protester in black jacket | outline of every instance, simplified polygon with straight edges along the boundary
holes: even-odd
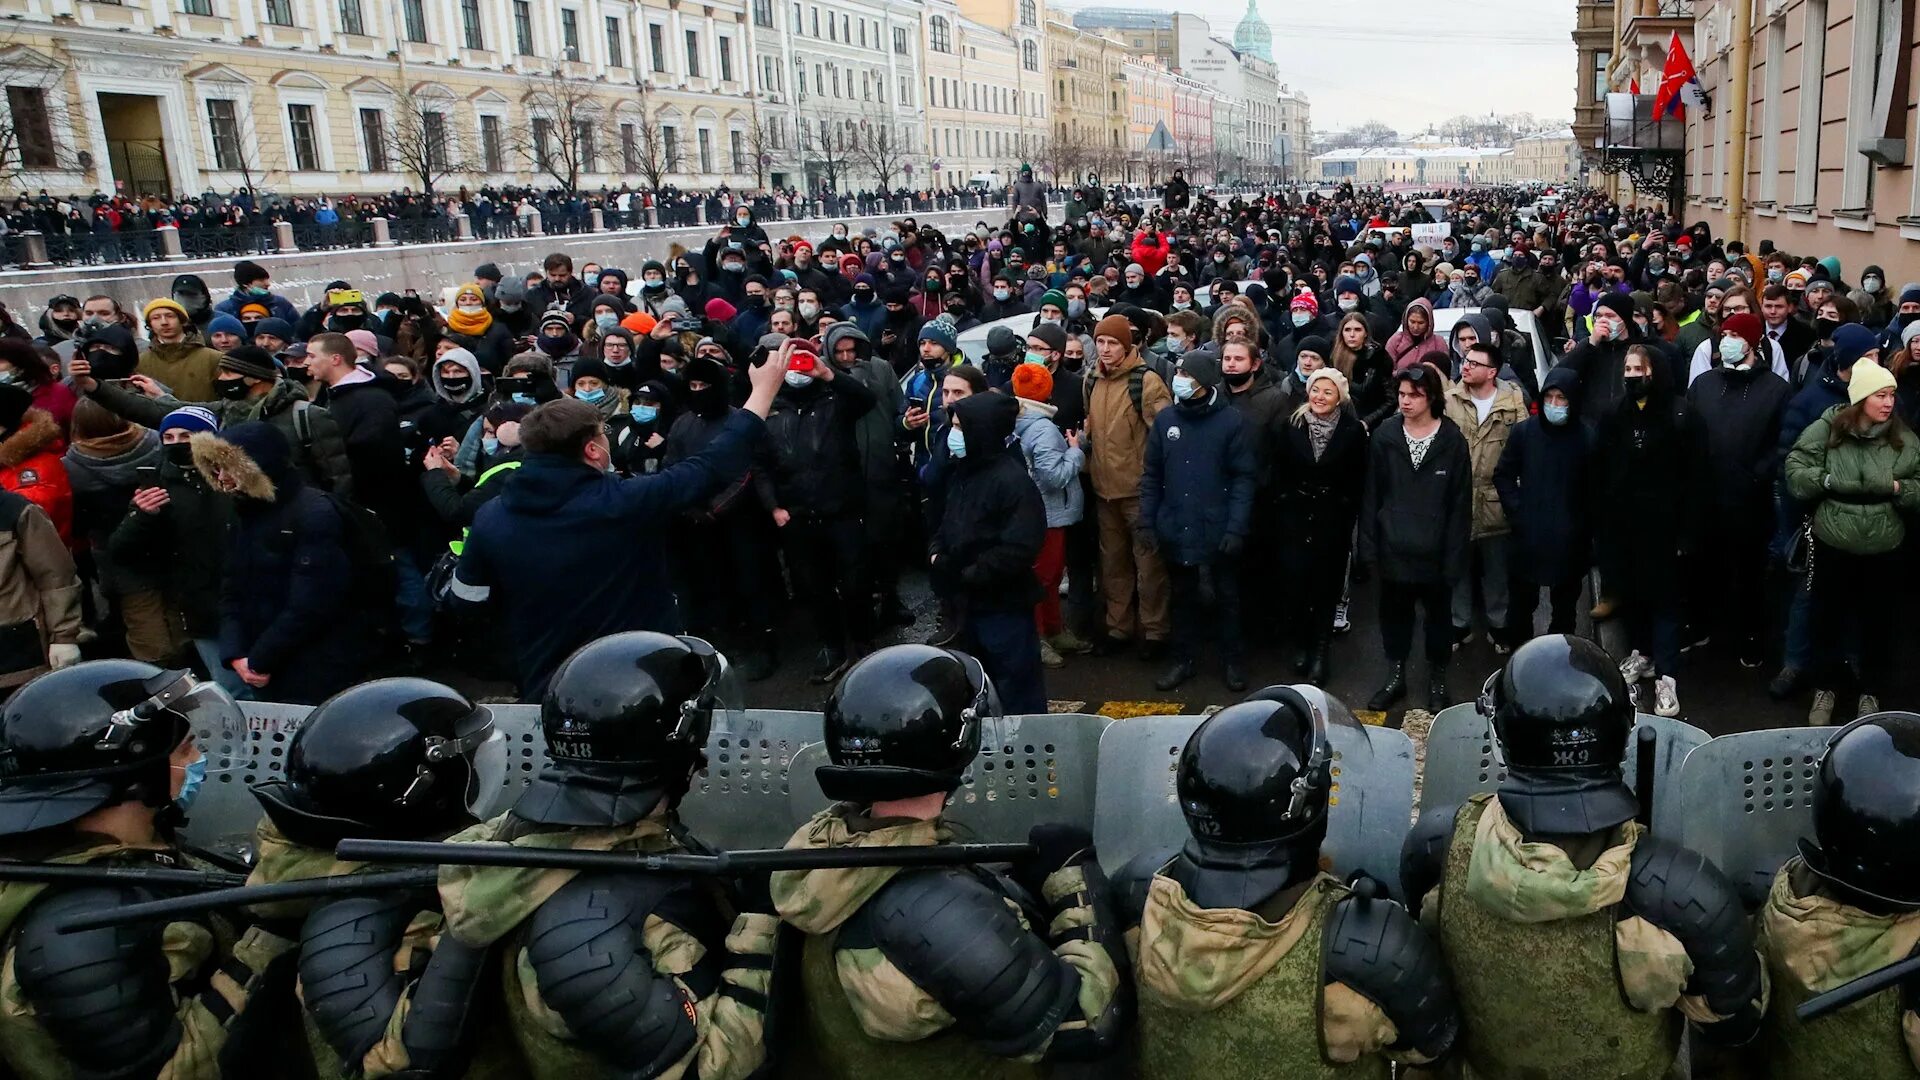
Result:
[[[1369,434],[1351,406],[1347,379],[1329,367],[1309,376],[1305,404],[1285,420],[1272,461],[1272,489],[1277,497],[1279,520],[1285,523],[1285,544],[1273,549],[1278,558],[1263,571],[1298,584],[1290,603],[1295,671],[1313,685],[1326,686],[1334,614],[1343,592],[1368,468]]]
[[[943,595],[953,596],[964,610],[963,646],[980,660],[1010,713],[1044,712],[1047,707],[1033,606],[1040,599],[1033,567],[1046,537],[1044,504],[1017,446],[1010,445],[1019,408],[1012,395],[985,392],[957,401],[952,408],[945,501],[932,545],[934,573],[943,580]]]
[[[1510,603],[1508,624],[1515,647],[1534,635],[1534,619],[1542,587],[1550,591],[1549,633],[1573,633],[1581,589],[1591,561],[1591,529],[1589,487],[1595,431],[1582,417],[1579,379],[1572,371],[1558,366],[1549,372],[1542,390],[1541,414],[1524,419],[1512,429],[1494,474],[1494,484],[1514,537],[1510,550]]]
[[[1405,695],[1405,663],[1411,651],[1415,605],[1423,609],[1430,682],[1427,706],[1435,711],[1449,704],[1445,679],[1452,648],[1451,591],[1467,571],[1471,516],[1472,471],[1468,443],[1458,427],[1445,417],[1441,376],[1426,364],[1417,364],[1395,374],[1399,413],[1376,429],[1370,448],[1368,478],[1359,524],[1359,559],[1377,568],[1384,651],[1392,664],[1387,682],[1370,700],[1369,709],[1385,710]]]
[[[864,547],[862,511],[866,481],[860,467],[855,430],[861,417],[875,405],[875,395],[858,380],[839,375],[832,364],[818,358],[809,342],[793,339],[800,370],[790,368],[766,423],[774,467],[755,478],[762,504],[772,515],[800,602],[813,612],[822,649],[811,679],[819,685],[833,681],[854,657],[869,651],[873,620],[861,557]]]

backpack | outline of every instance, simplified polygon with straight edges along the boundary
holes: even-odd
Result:
[[[1128,373],[1128,395],[1133,407],[1143,426],[1151,430],[1151,425],[1145,416],[1143,400],[1144,376],[1148,368],[1145,362]],[[1083,399],[1090,417],[1092,396],[1097,376],[1097,364],[1089,364],[1083,377]]]

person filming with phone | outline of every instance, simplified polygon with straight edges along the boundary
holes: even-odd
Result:
[[[525,463],[504,480],[503,492],[478,512],[449,588],[453,599],[470,604],[491,602],[515,653],[517,683],[523,701],[539,701],[554,670],[583,643],[628,629],[680,633],[682,622],[666,567],[668,526],[682,512],[705,504],[720,488],[746,472],[788,368],[788,349],[782,348],[748,370],[751,391],[743,407],[729,414],[718,433],[697,453],[655,473],[622,479],[612,473],[611,449],[600,410],[573,397],[547,402],[530,411],[519,425]]]

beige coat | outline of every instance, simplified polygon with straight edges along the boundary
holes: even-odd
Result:
[[[1096,369],[1087,403],[1088,468],[1096,496],[1108,500],[1137,498],[1145,460],[1147,441],[1156,414],[1172,403],[1172,394],[1164,381],[1150,369],[1142,372],[1141,403],[1136,409],[1129,390],[1130,372],[1145,365],[1136,347],[1111,372]]]
[[[1468,443],[1473,472],[1471,535],[1473,539],[1505,534],[1511,531],[1494,484],[1494,474],[1512,428],[1529,415],[1524,396],[1516,384],[1496,380],[1493,405],[1484,423],[1480,419],[1469,389],[1461,382],[1450,384],[1445,395],[1445,414],[1460,428]]]
[[[71,555],[52,522],[39,506],[18,497],[18,521],[0,529],[0,653],[0,687],[16,687],[47,671],[46,648],[49,644],[76,644],[81,626],[81,587]]]

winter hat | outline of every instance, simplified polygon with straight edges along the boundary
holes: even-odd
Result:
[[[1289,311],[1304,310],[1317,317],[1319,310],[1317,300],[1311,292],[1303,291],[1298,293],[1290,300]]]
[[[1012,378],[1012,386],[1015,396],[1022,399],[1046,403],[1050,400],[1053,387],[1053,378],[1051,373],[1044,365],[1023,363],[1015,367]]]
[[[1875,360],[1863,358],[1852,365],[1852,372],[1848,385],[1849,403],[1856,405],[1879,390],[1896,387],[1895,377]]]
[[[1095,337],[1111,337],[1130,347],[1133,342],[1133,325],[1124,315],[1109,314],[1097,323],[1095,329]]]
[[[251,283],[264,279],[269,279],[271,275],[259,264],[250,260],[240,260],[235,265],[233,274],[236,285],[242,288],[248,287]]]
[[[1726,318],[1722,323],[1722,329],[1724,333],[1738,336],[1746,341],[1750,349],[1757,349],[1764,332],[1763,324],[1758,317],[1748,312],[1740,312]]]
[[[1336,296],[1345,293],[1361,294],[1364,290],[1358,278],[1351,275],[1340,275],[1334,280],[1333,291]]]
[[[496,263],[489,262],[478,265],[475,270],[473,276],[477,280],[498,284],[502,282],[502,274]]]
[[[921,328],[917,341],[934,341],[939,344],[950,354],[956,350],[957,346],[955,335],[949,324],[936,319],[928,322]]]
[[[668,297],[659,303],[660,319],[670,314],[680,319],[691,319],[691,311],[684,298],[676,295]]]
[[[236,347],[221,357],[218,368],[239,375],[258,379],[273,380],[278,377],[279,369],[270,354],[263,348],[248,344],[244,344]]]
[[[848,273],[850,269],[857,274],[864,264],[859,256],[849,253],[841,257],[838,264],[843,276]]]
[[[526,298],[526,286],[520,278],[511,278],[500,281],[493,291],[496,301],[504,303],[524,303]]]
[[[1037,307],[1043,307],[1050,304],[1056,307],[1064,313],[1069,305],[1068,299],[1062,291],[1055,289],[1050,289],[1041,294]]]
[[[1128,264],[1124,269],[1123,275],[1137,273],[1145,277],[1145,273],[1144,267],[1140,264],[1136,262]]]
[[[539,329],[543,331],[550,325],[557,325],[571,334],[572,326],[568,313],[563,309],[555,308],[547,311],[542,317],[539,324]]]
[[[1202,387],[1209,390],[1217,388],[1222,383],[1222,373],[1219,358],[1203,351],[1181,357],[1177,370],[1186,374]]]
[[[1332,355],[1332,347],[1330,341],[1326,336],[1313,335],[1302,338],[1296,346],[1298,352],[1311,352],[1325,360],[1330,360]]]
[[[192,433],[202,432],[213,433],[218,431],[218,418],[209,410],[200,406],[183,406],[170,412],[163,417],[156,430],[162,433],[171,430],[183,430]]]
[[[1899,295],[1898,303],[1903,305],[1909,303],[1920,303],[1920,284],[1910,284],[1903,287]]]
[[[1041,339],[1051,351],[1063,352],[1066,346],[1067,336],[1064,330],[1060,326],[1049,323],[1041,323],[1029,331],[1028,337]]]
[[[1796,288],[1803,289],[1807,286],[1811,276],[1809,271],[1804,268],[1798,268],[1785,275],[1784,284],[1787,288],[1792,289]]]
[[[876,282],[872,274],[863,272],[856,276],[854,284],[856,288],[864,285],[870,289],[875,287]],[[854,258],[854,256],[849,256],[849,258]]]
[[[637,335],[647,335],[657,324],[657,320],[649,313],[645,311],[636,311],[626,316],[620,323],[621,327]]]
[[[184,306],[170,298],[162,297],[149,301],[142,310],[142,323],[147,322],[154,311],[164,309],[170,310],[176,313],[183,322],[187,321],[190,317]]]
[[[247,335],[246,327],[235,316],[224,314],[216,315],[209,323],[206,329],[209,335],[222,332],[232,334],[244,339]]]
[[[569,387],[581,377],[590,377],[598,379],[605,383],[610,381],[610,373],[604,362],[594,357],[582,357],[575,361],[569,372]]]
[[[707,301],[703,310],[707,319],[719,322],[728,322],[737,316],[738,312],[736,307],[723,298],[715,297]]]
[[[1619,316],[1628,327],[1632,328],[1635,309],[1634,302],[1630,296],[1615,292],[1609,292],[1596,301],[1595,308],[1604,308]]]
[[[0,428],[9,433],[19,428],[25,413],[32,404],[32,395],[28,389],[17,383],[0,384]]]
[[[1860,324],[1849,323],[1836,328],[1833,335],[1833,352],[1831,360],[1831,368],[1837,372],[1853,369],[1855,379],[1859,374],[1857,362],[1868,352],[1878,347],[1879,339],[1875,332]]]
[[[994,356],[1008,356],[1020,350],[1022,346],[1022,339],[1011,330],[1003,326],[996,326],[988,332],[986,345],[988,354]]]
[[[259,302],[248,302],[240,307],[239,314],[244,323],[250,314],[256,321],[266,318],[271,314],[268,306]]]
[[[276,317],[270,317],[259,320],[253,327],[253,335],[259,335],[264,334],[282,341],[290,341],[293,337],[293,331],[291,326],[286,320]]]
[[[1349,381],[1337,368],[1323,367],[1309,375],[1304,388],[1305,391],[1310,391],[1317,381],[1329,381],[1336,387],[1339,403],[1344,404],[1349,400]]]
[[[356,329],[348,332],[346,336],[353,343],[361,358],[366,359],[379,355],[380,349],[378,339],[372,331],[361,329]]]
[[[1715,280],[1707,286],[1707,293],[1717,292],[1724,293],[1738,287],[1739,283],[1731,277],[1724,277]]]
[[[788,335],[775,332],[770,332],[761,336],[758,340],[758,347],[769,353],[777,352],[784,344],[788,338]]]

